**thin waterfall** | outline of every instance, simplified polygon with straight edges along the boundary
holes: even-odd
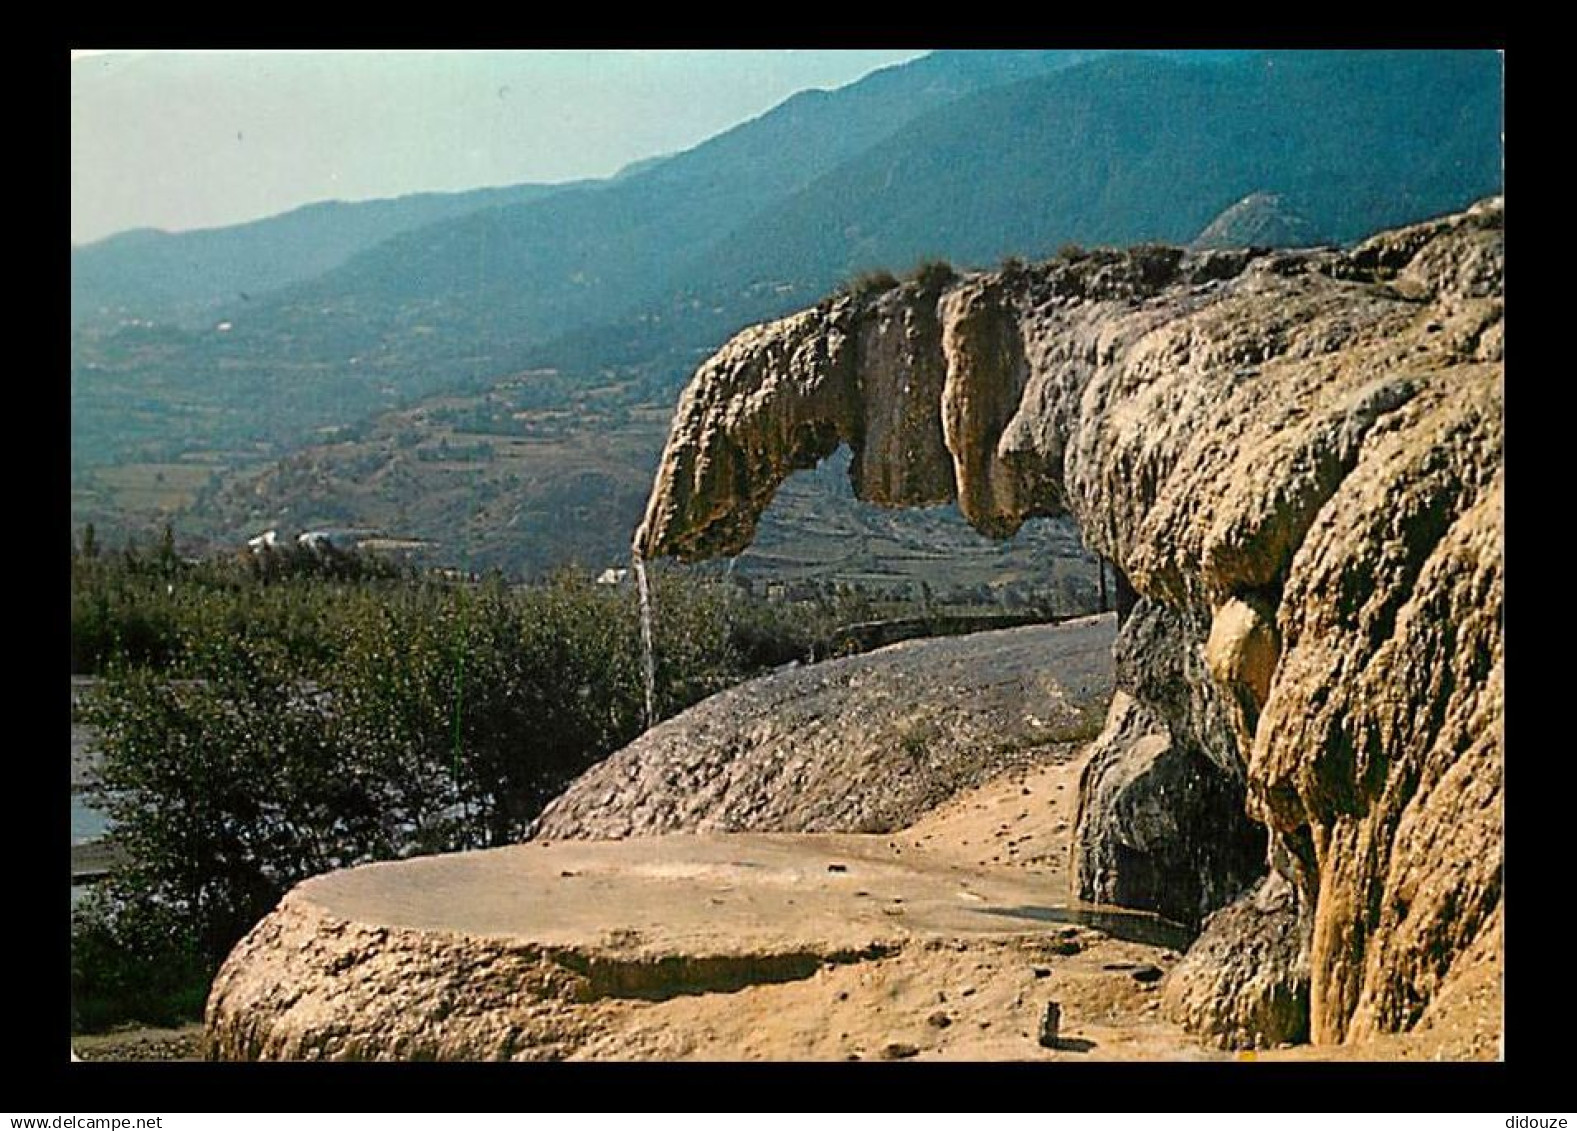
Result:
[[[646,725],[648,730],[655,722],[655,664],[650,593],[643,557],[637,552],[632,555],[632,564],[636,577],[639,596],[643,663],[644,698]]]

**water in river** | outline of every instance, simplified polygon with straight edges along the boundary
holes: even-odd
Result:
[[[1087,926],[1115,938],[1183,951],[1192,943],[1195,932],[1184,926],[1145,912],[1087,907],[1043,906],[979,907],[981,913],[1040,921]]]
[[[107,832],[109,825],[107,815],[90,805],[88,797],[74,791],[71,798],[71,844],[78,845],[101,838]]]
[[[76,703],[98,682],[94,678],[73,676],[71,680],[71,696],[73,707],[70,757],[71,767],[70,820],[70,841],[73,849],[103,838],[110,829],[110,821],[106,814],[94,806],[92,796],[83,789],[93,778],[98,759],[94,751],[94,735],[90,729],[78,723],[75,716]],[[88,888],[73,882],[71,889],[71,903],[74,908]],[[78,861],[73,858],[73,874],[78,870]]]

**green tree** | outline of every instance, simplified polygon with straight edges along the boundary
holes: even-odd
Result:
[[[176,551],[172,525],[166,524],[163,529],[157,554],[157,559],[160,573],[167,577],[173,576],[176,571],[179,561]]]

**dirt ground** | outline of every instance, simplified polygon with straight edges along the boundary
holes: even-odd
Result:
[[[161,1028],[132,1025],[97,1034],[79,1034],[73,1038],[73,1053],[83,1061],[201,1060],[203,1033],[202,1024],[194,1023],[176,1028]]]

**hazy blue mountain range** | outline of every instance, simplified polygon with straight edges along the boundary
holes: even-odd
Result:
[[[680,167],[656,173],[674,154],[634,162],[609,179],[552,186],[530,185],[352,203],[327,201],[247,224],[182,233],[136,230],[72,249],[73,318],[79,321],[135,316],[166,317],[173,311],[235,302],[242,290],[251,297],[325,273],[358,253],[398,234],[486,209],[530,202],[564,189],[596,189],[646,176],[640,195],[721,185],[744,205],[765,193],[791,188],[934,105],[983,86],[1029,76],[1100,53],[1086,52],[945,53],[919,61],[917,65],[879,72],[841,92],[807,91],[790,99],[772,111],[681,156]],[[793,169],[786,169],[782,148],[811,149]]]
[[[322,274],[361,252],[399,233],[481,209],[534,200],[574,185],[522,185],[457,193],[433,193],[357,203],[321,202],[246,224],[176,233],[141,228],[71,249],[71,305],[73,324],[96,321],[118,324],[123,319],[187,320],[204,317],[217,306],[248,301],[269,291]]]
[[[917,120],[722,240],[692,272],[728,288],[761,278],[763,248],[772,248],[771,270],[823,282],[861,267],[939,253],[975,264],[1005,256],[1047,257],[1063,242],[1120,245],[1146,241],[1189,242],[1229,205],[1256,191],[1275,191],[1308,219],[1324,240],[1344,243],[1383,228],[1464,205],[1500,186],[1500,61],[1491,53],[1349,52],[1275,52],[1208,68],[1124,55],[979,94]]]
[[[315,429],[338,428],[334,447],[295,462],[313,474],[269,475],[255,490],[208,491],[204,526],[215,530],[284,513],[309,522],[297,484],[310,479],[313,512],[355,518],[355,492],[335,492],[341,454],[358,467],[358,491],[380,482],[371,471],[416,450],[407,417],[396,427],[359,424],[374,412],[464,386],[478,399],[440,409],[449,442],[530,432],[529,414],[589,410],[599,427],[619,429],[633,408],[667,407],[695,362],[744,324],[806,305],[855,271],[882,266],[900,271],[931,255],[983,266],[1009,254],[1039,259],[1066,243],[1191,242],[1223,212],[1253,193],[1272,193],[1317,241],[1340,241],[1466,204],[1501,189],[1501,61],[1495,52],[1115,53],[1111,52],[940,52],[833,92],[808,92],[687,152],[632,168],[616,178],[478,208],[365,245],[329,269],[238,299],[218,280],[200,327],[154,317],[155,326],[85,321],[73,339],[73,453],[81,511],[110,506],[114,493],[89,466],[193,460],[217,474],[313,441]],[[620,542],[636,515],[623,515],[656,454],[662,427],[641,411],[616,466],[603,468],[621,513],[596,516]],[[380,513],[416,521],[401,497],[421,495],[424,472],[448,463],[434,458],[390,474]],[[530,448],[516,445],[499,496],[534,490]],[[120,246],[128,264],[148,238],[130,234],[73,254]],[[290,256],[258,250],[252,260],[285,278]],[[354,443],[379,434],[382,464]],[[575,486],[577,514],[595,494],[581,478]],[[446,528],[414,534],[467,542]],[[496,395],[484,391],[524,370]],[[194,281],[184,301],[204,301]],[[489,559],[508,553],[491,538]]]

